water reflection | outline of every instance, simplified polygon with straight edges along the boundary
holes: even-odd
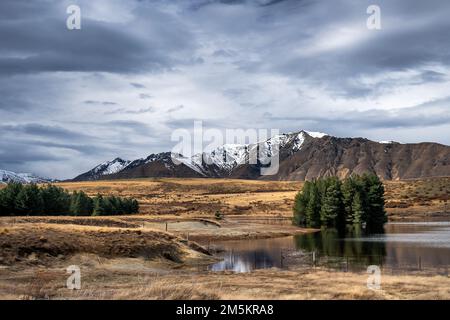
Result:
[[[347,241],[345,240],[357,238],[362,239],[363,235],[362,230],[356,229],[349,231],[345,234],[340,233],[334,229],[327,229],[320,232],[311,234],[295,236],[295,246],[297,250],[304,250],[310,252],[315,251],[319,256],[338,257],[345,257],[351,258],[353,263],[364,265],[377,264],[383,264],[386,253],[386,243],[383,241],[372,242],[362,241]],[[382,240],[386,234],[378,234],[373,236]]]
[[[327,229],[317,233],[274,239],[229,241],[217,242],[216,245],[224,250],[219,256],[224,260],[210,266],[210,270],[216,271],[229,270],[237,272],[248,272],[254,269],[268,268],[275,267],[279,268],[291,266],[298,264],[313,264],[312,251],[319,262],[324,263],[328,266],[341,268],[344,261],[346,268],[365,268],[369,265],[373,264],[390,267],[405,268],[447,267],[450,261],[450,222],[444,222],[440,223],[394,223],[386,225],[385,232],[371,235],[366,235],[358,229],[349,230],[344,234],[332,229]]]
[[[224,260],[210,266],[210,270],[215,271],[229,270],[237,272],[248,272],[254,269],[265,269],[275,267],[279,268],[283,267],[283,259],[282,255],[284,250],[288,248],[295,248],[295,245],[293,237],[284,237],[284,238],[249,240],[238,240],[217,242],[215,245],[225,251],[218,255]]]

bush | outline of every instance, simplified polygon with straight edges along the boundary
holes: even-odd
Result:
[[[216,221],[217,220],[222,220],[223,218],[223,216],[221,212],[220,211],[216,211],[215,214]]]

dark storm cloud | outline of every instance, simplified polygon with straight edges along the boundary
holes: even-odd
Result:
[[[23,134],[32,136],[43,137],[54,139],[63,139],[76,140],[90,138],[89,136],[84,134],[65,129],[59,126],[51,126],[32,123],[27,124],[11,125],[0,125],[0,133],[2,133],[2,136],[6,136],[8,134]]]
[[[0,20],[0,33],[2,37],[2,45],[0,49],[0,74],[29,73],[51,71],[66,71],[130,73],[137,73],[170,68],[178,58],[171,57],[171,53],[177,53],[193,46],[193,40],[185,29],[178,29],[179,25],[171,24],[169,18],[165,25],[163,16],[158,19],[147,19],[142,15],[138,15],[134,24],[125,29],[123,24],[111,22],[97,21],[87,18],[82,18],[82,29],[69,31],[65,25],[67,16],[64,3],[56,1],[1,1],[0,6],[0,12],[9,11],[24,11],[15,15],[17,19],[10,19]],[[155,34],[155,29],[162,29],[166,27],[171,28],[161,36]],[[142,33],[136,28],[147,28],[153,32]]]
[[[282,131],[305,129],[349,136],[356,132],[370,133],[384,130],[394,133],[405,132],[404,137],[416,140],[415,132],[439,126],[443,131],[428,135],[448,144],[450,135],[449,100],[441,88],[450,81],[450,18],[450,2],[443,0],[377,0],[382,16],[382,30],[368,31],[366,25],[368,0],[205,0],[99,1],[77,0],[82,8],[82,30],[70,31],[66,28],[66,8],[73,1],[43,0],[1,0],[0,5],[0,140],[0,169],[34,168],[40,173],[70,177],[111,157],[134,157],[169,149],[170,131],[179,128],[193,129],[194,120],[203,120],[205,128],[278,128]],[[395,99],[399,88],[411,91],[411,98]],[[196,114],[187,115],[183,105],[195,106]],[[152,105],[173,107],[155,109],[142,103],[150,99]],[[437,99],[425,104],[417,105],[428,99]]]
[[[313,83],[326,85],[329,89],[351,96],[362,96],[371,94],[371,90],[350,84],[351,80],[362,76],[394,71],[402,71],[431,64],[450,65],[450,46],[447,35],[450,31],[450,20],[447,13],[450,9],[450,2],[439,0],[432,1],[425,4],[421,1],[377,1],[382,13],[382,29],[377,31],[368,31],[365,25],[367,16],[365,12],[369,2],[363,1],[356,2],[339,0],[332,3],[325,1],[316,1],[301,10],[281,13],[277,11],[277,23],[283,14],[291,23],[291,28],[284,29],[274,23],[272,29],[265,26],[266,20],[256,21],[262,32],[267,36],[260,49],[261,59],[254,62],[239,61],[239,67],[250,72],[262,71],[279,73],[292,77],[297,77]],[[342,46],[338,37],[341,29],[346,27],[346,23],[353,23],[350,29],[359,33],[349,33],[348,39],[342,39]],[[316,45],[320,46],[316,51],[306,54]],[[421,10],[414,10],[410,8],[416,8]],[[295,13],[295,19],[291,18]]]
[[[6,142],[0,142],[0,165],[3,168],[11,168],[11,170],[16,170],[15,167],[16,165],[20,165],[31,162],[38,162],[47,161],[62,160],[67,159],[63,152],[57,155],[51,154],[48,151],[48,150],[33,146],[29,142],[25,141],[21,142],[17,141],[10,141]]]

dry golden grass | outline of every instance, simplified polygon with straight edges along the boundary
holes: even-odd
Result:
[[[287,300],[316,299],[450,299],[450,278],[443,276],[407,275],[382,275],[381,290],[371,290],[366,287],[367,273],[347,273],[315,269],[301,270],[283,270],[271,269],[242,274],[226,272],[213,273],[207,272],[179,271],[162,272],[156,268],[149,268],[143,260],[124,261],[118,260],[101,263],[94,262],[82,264],[81,270],[82,280],[81,290],[68,290],[65,286],[66,275],[62,266],[44,270],[39,267],[16,276],[14,272],[0,272],[0,298],[21,299],[149,299],[247,299],[251,300],[280,299]]]
[[[70,191],[82,190],[91,195],[99,193],[134,197],[138,199],[141,205],[141,214],[157,215],[196,216],[207,216],[211,217],[218,211],[226,215],[254,215],[291,216],[294,196],[302,188],[303,182],[293,181],[267,181],[220,179],[190,179],[163,178],[159,179],[146,179],[82,182],[67,182],[57,184]],[[435,216],[443,216],[450,211],[449,197],[450,193],[450,178],[433,178],[429,179],[385,182],[387,210],[391,219],[427,218]]]
[[[23,262],[31,262],[35,261],[40,263],[57,258],[64,259],[78,253],[90,253],[105,257],[143,257],[147,259],[163,258],[175,262],[182,262],[186,255],[191,254],[193,250],[183,243],[182,239],[169,233],[157,230],[108,227],[84,226],[69,224],[23,223],[8,227],[0,227],[0,246],[1,250],[0,263],[6,265],[13,265]]]
[[[260,238],[280,236],[312,231],[294,227],[285,219],[286,224],[263,224],[262,220],[291,218],[294,195],[302,188],[303,182],[282,182],[215,179],[139,179],[129,180],[64,183],[57,184],[70,191],[82,190],[93,196],[98,193],[135,197],[141,202],[141,215],[106,217],[0,217],[0,299],[196,299],[450,299],[449,277],[417,275],[383,275],[382,291],[368,290],[365,285],[367,274],[333,272],[322,270],[262,270],[246,274],[198,272],[196,266],[211,262],[211,258],[201,253],[202,248],[189,241],[189,247],[183,239],[188,233],[190,240]],[[448,212],[447,200],[450,178],[385,182],[390,219],[420,219]],[[65,288],[65,268],[73,263],[82,267],[82,290],[72,291]],[[216,222],[213,215],[219,210],[226,218]],[[165,222],[169,223],[165,233]]]
[[[164,179],[145,179],[127,180],[59,183],[58,185],[70,191],[82,190],[90,195],[103,194],[135,197],[139,200],[142,214],[161,215],[192,215],[213,215],[218,211],[224,214],[232,214],[259,215],[263,214],[278,215],[291,215],[292,200],[295,194],[302,186],[303,182],[269,182],[249,180],[211,179],[184,179],[166,178]]]

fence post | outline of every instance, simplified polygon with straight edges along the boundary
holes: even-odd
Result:
[[[166,222],[165,225],[165,230],[167,233],[168,229],[168,222]]]
[[[422,269],[421,260],[421,256],[419,256],[419,271],[423,270]]]
[[[280,248],[280,267],[283,268],[283,261],[282,248]]]
[[[347,255],[346,260],[346,272],[348,272],[349,263],[349,259]]]
[[[316,251],[313,251],[312,253],[313,267],[316,267]]]

